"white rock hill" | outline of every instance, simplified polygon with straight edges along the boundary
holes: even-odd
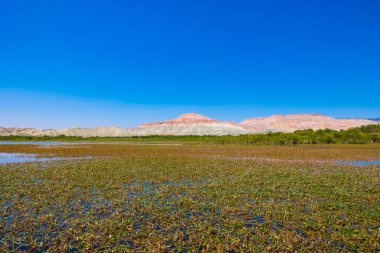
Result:
[[[237,135],[247,133],[250,131],[233,122],[223,122],[215,120],[199,114],[191,113],[180,115],[178,118],[164,121],[144,124],[136,128],[120,128],[115,126],[91,128],[70,128],[54,130],[55,129],[46,129],[42,130],[30,128],[0,128],[0,135],[40,136],[56,136],[60,135],[90,137],[98,136],[103,137],[138,136],[155,135]]]
[[[138,135],[237,135],[242,134],[250,132],[236,123],[228,121],[218,121],[202,115],[193,113],[189,113],[181,115],[175,119],[167,120],[159,122],[150,123],[144,124],[135,129],[135,133]]]
[[[275,132],[293,132],[296,130],[311,129],[315,130],[319,129],[323,129],[346,130],[350,128],[360,127],[360,126],[372,124],[378,124],[380,123],[375,121],[364,119],[337,119],[320,114],[292,114],[288,115],[273,115],[269,117],[253,118],[247,119],[241,122],[239,125],[250,131],[256,133],[272,131]]]
[[[183,114],[176,118],[157,122],[143,124],[135,128],[121,128],[113,126],[90,128],[44,129],[42,130],[30,128],[0,128],[0,135],[6,136],[10,135],[29,136],[55,136],[62,135],[71,136],[94,137],[94,136],[105,137],[139,136],[154,135],[237,135],[251,133],[259,133],[272,131],[277,132],[292,132],[296,130],[307,129],[324,129],[328,128],[337,130],[346,129],[372,124],[380,124],[379,121],[375,121],[364,119],[337,119],[319,114],[304,114],[282,115],[275,115],[268,117],[246,119],[239,124],[228,121],[219,121],[199,114],[191,113]]]

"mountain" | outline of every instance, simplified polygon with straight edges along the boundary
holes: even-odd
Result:
[[[328,128],[337,130],[346,129],[372,124],[380,124],[380,122],[366,119],[337,119],[319,114],[303,114],[281,115],[275,115],[268,117],[254,118],[246,119],[239,124],[229,121],[220,121],[195,113],[185,113],[176,118],[157,122],[143,124],[135,128],[121,128],[113,126],[90,128],[43,129],[43,130],[31,128],[0,128],[0,135],[6,136],[10,135],[29,136],[58,136],[60,135],[90,137],[94,136],[107,137],[135,136],[158,135],[237,135],[250,133],[275,132],[292,132],[296,130],[307,129],[324,129]]]
[[[249,130],[243,128],[236,123],[227,121],[219,121],[199,114],[191,113],[181,115],[175,119],[143,124],[136,128],[120,128],[112,126],[108,127],[86,128],[70,128],[54,130],[55,129],[44,129],[42,130],[30,128],[0,128],[0,135],[41,136],[56,136],[60,135],[89,137],[94,136],[110,137],[129,136],[163,135],[237,135],[247,133],[249,133]]]
[[[56,129],[58,130],[50,129],[45,129],[39,130],[41,129],[27,128],[0,128],[0,136],[18,135],[19,136],[60,136],[58,135],[75,136],[89,137],[96,136],[108,137],[125,136],[133,136],[133,129],[124,128],[120,128],[112,126],[107,127],[85,128],[76,128]]]
[[[18,135],[21,136],[34,136],[39,134],[42,130],[31,128],[4,128],[0,127],[0,136]]]
[[[368,119],[370,120],[375,121],[380,121],[380,118],[376,118],[372,119]]]
[[[242,134],[250,132],[236,123],[228,121],[219,121],[199,114],[191,113],[181,115],[175,119],[172,119],[159,122],[148,123],[140,125],[135,131],[138,135],[237,135]]]
[[[275,132],[292,132],[296,130],[309,129],[317,130],[318,129],[325,129],[344,130],[365,125],[373,124],[377,124],[378,122],[373,121],[365,119],[337,119],[320,114],[291,114],[289,115],[273,115],[269,117],[254,118],[246,119],[240,123],[241,126],[255,133],[272,131]]]

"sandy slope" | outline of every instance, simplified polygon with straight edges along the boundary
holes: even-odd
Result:
[[[110,137],[125,136],[167,135],[237,135],[249,133],[256,133],[272,131],[279,132],[292,132],[296,130],[307,129],[323,129],[328,128],[338,130],[343,129],[347,129],[364,125],[375,124],[380,122],[363,119],[337,119],[319,114],[304,114],[282,115],[275,115],[268,117],[246,119],[239,124],[228,121],[219,121],[199,114],[191,113],[183,114],[176,118],[157,122],[143,124],[135,128],[121,128],[113,126],[90,128],[44,129],[43,130],[30,128],[0,128],[0,135],[40,136],[56,136],[60,135],[89,137],[94,136]]]
[[[270,131],[279,132],[292,132],[296,130],[309,129],[317,130],[318,129],[332,129],[337,130],[346,129],[372,124],[377,124],[378,122],[365,119],[337,119],[323,115],[319,114],[292,114],[288,115],[273,115],[269,117],[257,118],[253,118],[247,119],[241,122],[240,125],[245,128],[253,132],[266,132]]]

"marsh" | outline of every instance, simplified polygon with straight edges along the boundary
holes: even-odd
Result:
[[[192,252],[211,251],[233,251],[237,252],[268,251],[362,251],[373,251],[379,248],[379,216],[380,200],[379,179],[380,165],[352,166],[350,161],[372,161],[380,158],[380,145],[335,145],[321,146],[299,145],[293,146],[223,145],[184,142],[179,145],[137,145],[124,143],[76,145],[69,149],[59,145],[46,148],[36,145],[0,145],[0,152],[12,152],[59,158],[92,157],[88,159],[50,161],[46,164],[35,162],[1,165],[0,194],[0,251],[58,251],[62,249],[69,251],[173,251],[184,250]],[[348,161],[347,164],[327,163],[312,163],[313,159]],[[223,159],[238,156],[255,156],[263,159]],[[290,162],[285,159],[297,159]]]

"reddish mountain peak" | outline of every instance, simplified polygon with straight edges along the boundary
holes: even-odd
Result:
[[[186,114],[182,114],[175,119],[178,120],[185,119],[188,120],[212,120],[212,119],[203,115],[195,113],[184,113]]]
[[[239,125],[233,122],[224,122],[213,119],[200,114],[192,113],[184,113],[186,114],[181,114],[181,115],[174,119],[165,120],[160,122],[156,122],[143,124],[140,126],[145,127],[150,126],[169,125],[176,126],[181,125],[185,125],[189,126],[199,124],[222,124],[235,125]]]

